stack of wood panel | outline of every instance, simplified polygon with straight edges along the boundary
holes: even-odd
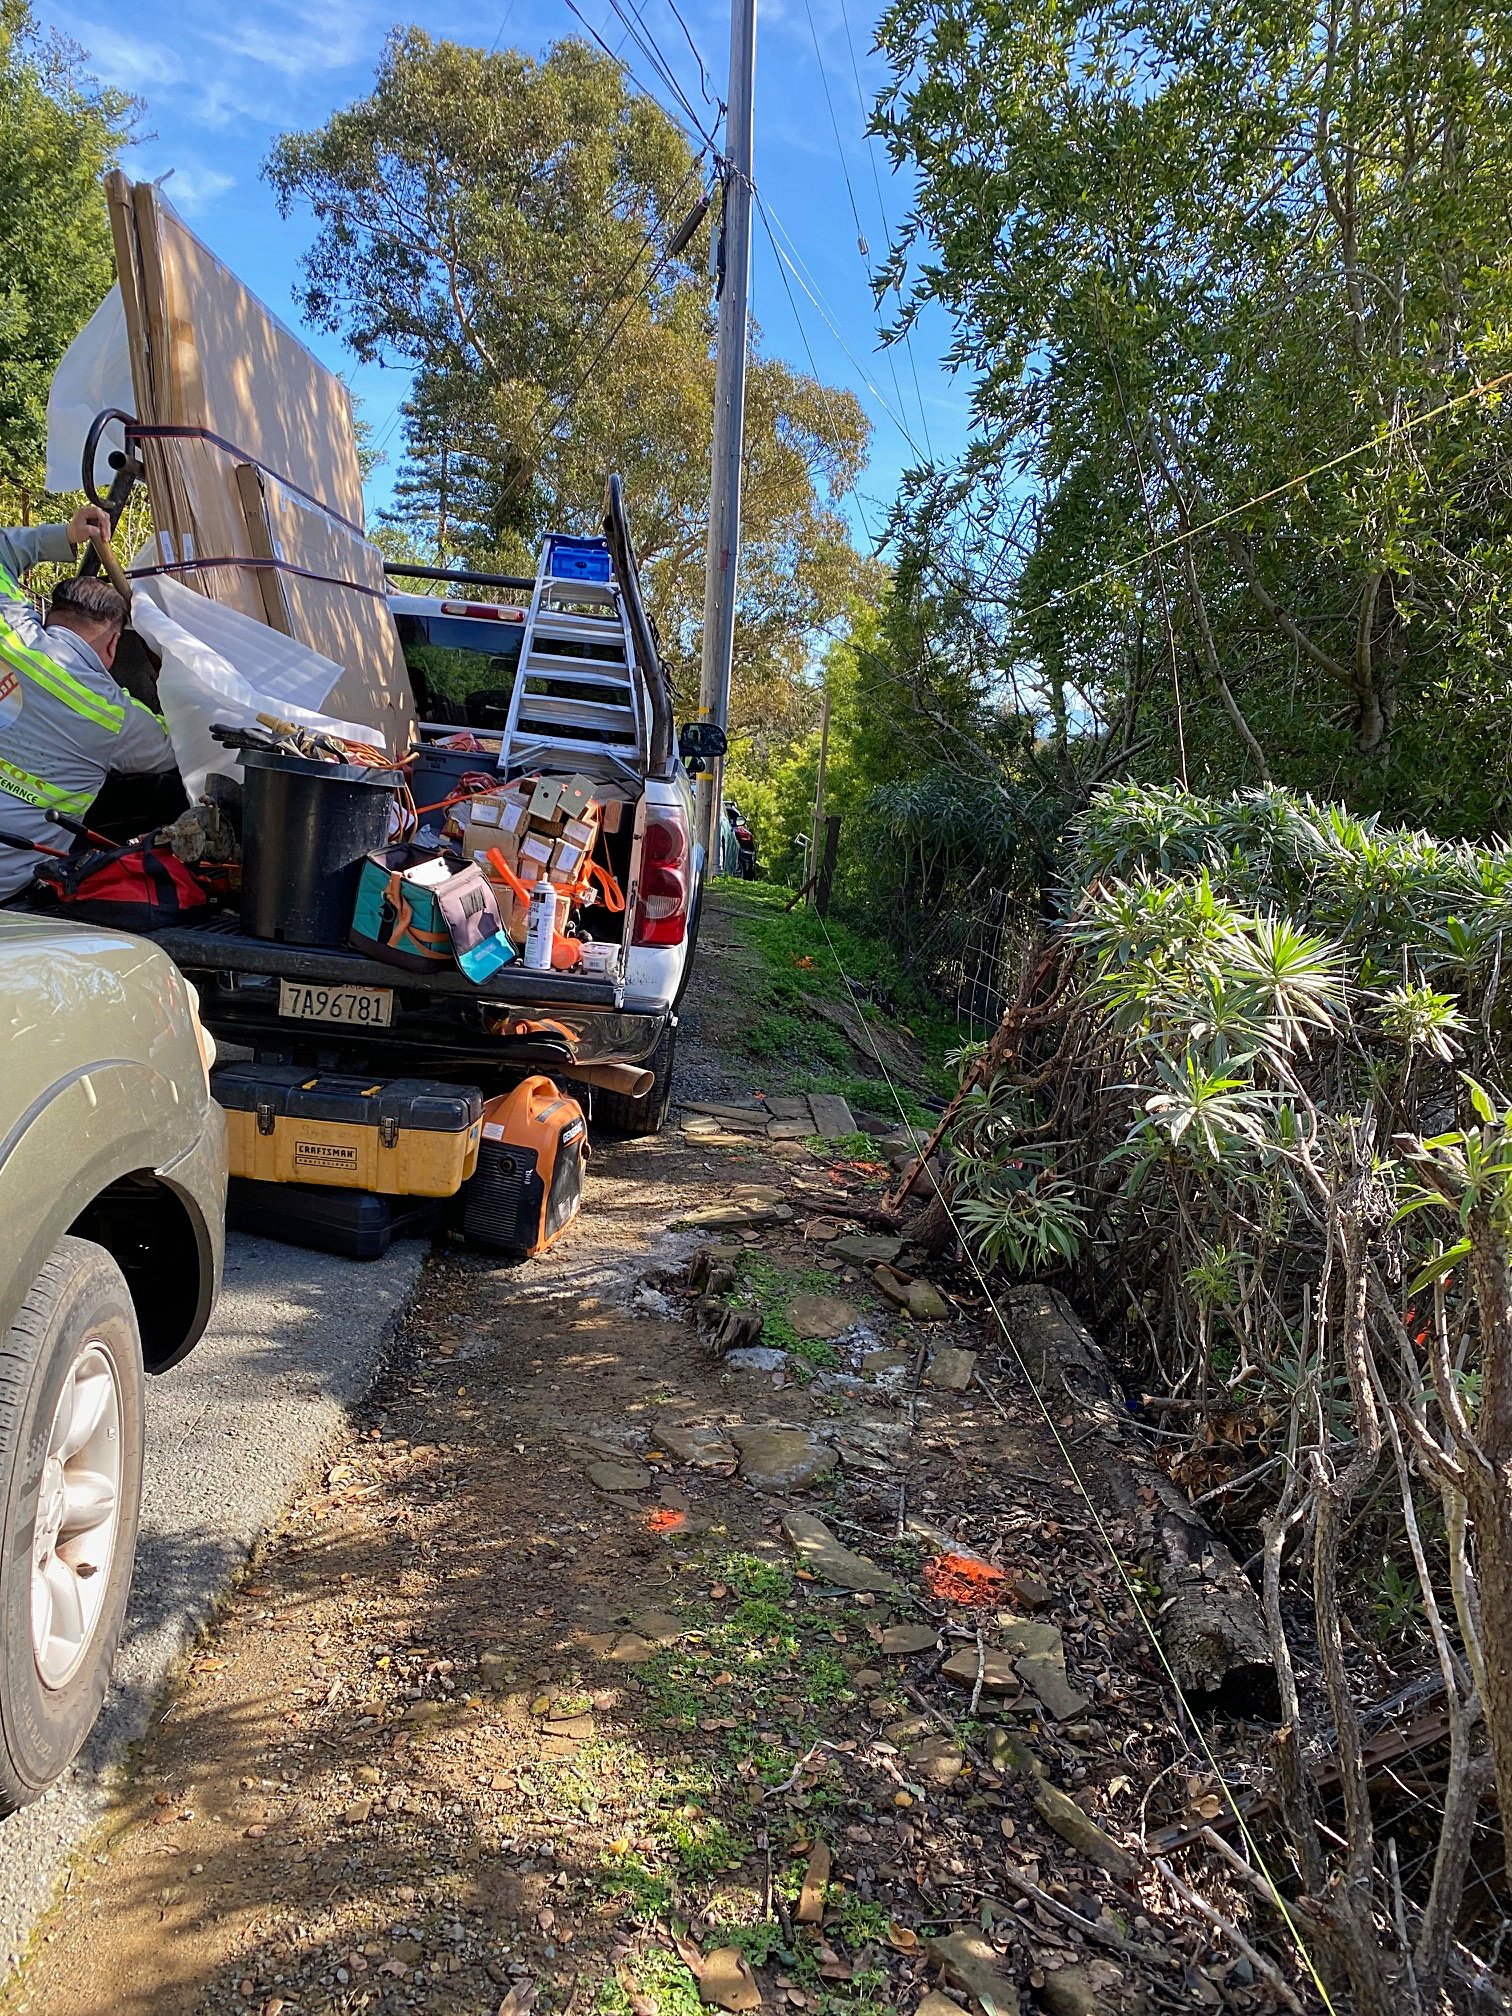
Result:
[[[117,170],[107,178],[107,191],[128,336],[137,421],[149,431],[131,442],[144,465],[159,543],[158,564],[194,589],[272,626],[346,668],[325,703],[331,714],[372,726],[397,751],[409,741],[414,715],[412,693],[388,603],[380,552],[365,536],[361,476],[348,391],[186,227],[153,184],[131,182]]]

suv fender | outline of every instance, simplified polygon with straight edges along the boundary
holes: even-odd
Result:
[[[194,1200],[194,1188],[174,1176],[202,1157],[218,1167],[219,1189],[224,1197],[224,1115],[206,1096],[211,1124],[205,1126],[198,1097],[188,1100],[174,1083],[141,1062],[114,1057],[72,1069],[35,1097],[0,1141],[0,1177],[27,1196],[48,1198],[48,1208],[0,1281],[0,1336],[8,1329],[39,1271],[59,1242],[116,1185],[133,1176],[155,1181],[172,1194],[196,1248],[198,1279],[181,1338],[160,1341],[149,1357],[153,1370],[165,1369],[191,1348],[207,1324],[218,1287],[218,1244]],[[178,1143],[178,1152],[163,1160],[164,1138]],[[85,1236],[102,1237],[84,1225]]]

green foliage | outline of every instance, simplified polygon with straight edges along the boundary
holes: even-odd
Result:
[[[1382,1558],[1378,1587],[1371,1607],[1379,1636],[1383,1643],[1420,1628],[1423,1617],[1420,1583],[1415,1573],[1404,1574],[1389,1555]]]
[[[1248,0],[1075,0],[1051,12],[1029,0],[891,0],[877,34],[893,74],[875,121],[915,199],[881,278],[905,288],[904,317],[928,304],[951,319],[955,361],[972,382],[974,436],[956,467],[912,472],[899,508],[900,574],[955,586],[976,637],[939,623],[947,649],[987,660],[1033,723],[1037,770],[1072,786],[1119,769],[1223,792],[1266,775],[1447,831],[1482,836],[1505,825],[1512,785],[1505,726],[1505,661],[1512,616],[1512,492],[1501,398],[1475,390],[1512,367],[1512,267],[1497,255],[1512,197],[1512,24],[1479,0],[1375,0],[1258,9]]]
[[[606,1855],[602,1857],[596,1881],[606,1895],[623,1903],[626,1916],[644,1924],[653,1923],[664,1915],[673,1901],[673,1887],[667,1878],[652,1871],[639,1856],[627,1854],[622,1856]]]
[[[724,1583],[742,1598],[783,1598],[791,1594],[793,1586],[792,1572],[785,1563],[766,1561],[743,1550],[727,1550],[714,1555],[709,1564],[711,1575],[715,1581]]]
[[[654,1947],[637,1955],[626,1963],[641,1998],[650,2003],[659,2016],[703,2016],[704,2008],[694,1976],[683,1961],[664,1949]],[[632,2016],[635,2006],[618,1977],[612,1977],[601,1986],[595,2005],[599,2016]]]
[[[993,692],[993,669],[973,656],[969,630],[962,650],[943,649],[931,634],[935,605],[919,584],[894,579],[873,604],[853,603],[847,626],[824,656],[823,692],[831,703],[824,808],[842,819],[834,901],[849,916],[894,945],[897,962],[924,979],[947,969],[960,947],[957,922],[963,896],[984,886],[1028,891],[1046,861],[1060,804],[1024,774],[1025,724]],[[739,740],[728,774],[730,788],[756,834],[765,873],[796,886],[807,874],[820,745],[817,692],[811,719],[791,738]]]
[[[821,1136],[810,1137],[805,1144],[814,1152],[839,1160],[853,1162],[874,1163],[878,1161],[881,1151],[879,1143],[863,1131],[858,1130],[831,1140]]]
[[[98,87],[83,69],[84,53],[62,35],[39,32],[27,0],[0,0],[0,486],[29,490],[34,506],[42,487],[46,400],[53,371],[64,350],[102,300],[114,277],[111,237],[101,182],[129,139],[139,106],[122,92]]]
[[[824,924],[807,908],[788,909],[792,891],[770,885],[743,883],[728,885],[721,894],[732,915],[736,936],[755,958],[742,977],[739,1001],[731,1002],[730,1038],[758,1063],[782,1063],[785,1090],[836,1092],[858,1107],[893,1113],[895,1093],[910,1124],[929,1124],[919,1098],[920,1089],[945,1093],[952,1085],[943,1062],[955,1030],[916,979],[908,973],[893,935],[871,929],[863,918],[846,921],[833,915]],[[821,1004],[832,1010],[841,1005],[872,1026],[885,1053],[892,1028],[900,1023],[917,1042],[925,1060],[924,1088],[909,1083],[892,1062],[890,1091],[868,1049],[855,1047],[836,1023],[819,1012]],[[848,996],[846,975],[859,992]]]
[[[1006,1077],[1002,1075],[964,1095],[948,1144],[955,1214],[980,1258],[988,1265],[1003,1265],[1015,1274],[1033,1274],[1076,1257],[1085,1228],[1085,1210],[1073,1186],[1058,1173],[1052,1148],[1030,1137],[1031,1115]]]

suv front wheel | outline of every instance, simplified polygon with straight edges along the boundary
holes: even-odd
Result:
[[[110,1254],[91,1242],[68,1235],[49,1256],[0,1348],[0,1544],[0,1815],[34,1800],[60,1775],[86,1739],[105,1697],[130,1588],[140,1506],[143,1445],[143,1366],[138,1326],[125,1280]]]

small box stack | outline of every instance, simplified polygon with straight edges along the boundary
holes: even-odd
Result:
[[[559,890],[558,931],[565,927],[572,902],[580,900],[600,831],[618,832],[631,799],[576,773],[568,778],[548,777],[517,780],[456,807],[452,816],[465,859],[478,862],[496,891],[504,927],[517,944],[524,945],[529,889],[544,877]],[[489,857],[496,853],[527,892],[526,898],[495,867]]]

